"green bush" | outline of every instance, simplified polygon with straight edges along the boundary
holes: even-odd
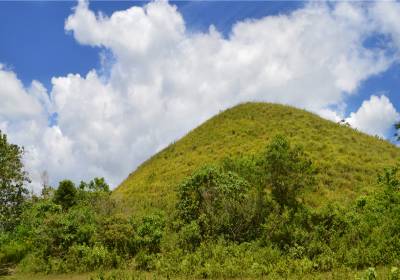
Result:
[[[137,246],[143,251],[151,253],[156,253],[160,251],[160,246],[164,233],[165,221],[162,215],[156,214],[143,217],[140,223],[137,228]]]
[[[200,244],[202,240],[202,238],[200,228],[196,221],[192,221],[192,222],[183,226],[179,232],[179,240],[178,242],[180,247],[186,250],[190,251],[194,251]]]
[[[136,255],[135,260],[135,267],[140,270],[149,271],[153,269],[154,269],[155,265],[154,264],[154,255],[149,253],[145,251],[141,251]]]
[[[9,240],[11,241],[5,243],[1,245],[0,250],[0,264],[13,263],[17,263],[22,260],[27,253],[29,249],[28,245],[22,241],[18,240]]]
[[[257,212],[256,193],[251,191],[249,183],[233,172],[225,172],[216,167],[206,166],[193,174],[193,175],[178,186],[178,201],[177,208],[178,218],[185,224],[190,224],[193,220],[198,224],[202,237],[207,238],[214,238],[218,236],[224,236],[226,239],[238,241],[246,241],[252,234],[252,230],[258,225],[254,225]]]
[[[374,267],[369,267],[364,273],[364,274],[362,278],[364,280],[373,280],[377,279],[377,273]]]
[[[389,280],[399,280],[400,278],[400,269],[399,271],[398,267],[392,267],[390,271]]]
[[[48,263],[48,259],[47,261],[40,252],[35,251],[26,255],[17,266],[18,270],[18,271],[25,272],[35,273],[42,272],[49,272],[50,270]]]
[[[110,217],[106,217],[102,222],[101,220],[101,226],[99,230],[98,237],[101,241],[107,248],[111,250],[116,250],[120,254],[134,255],[138,247],[136,243],[137,236],[135,231],[134,226],[127,218],[121,215],[115,215]]]
[[[122,261],[120,257],[115,253],[117,252],[110,251],[102,245],[95,245],[91,247],[84,245],[74,245],[70,247],[68,252],[65,258],[65,263],[69,271],[81,271],[79,272],[93,271],[99,269],[109,269],[118,267]]]

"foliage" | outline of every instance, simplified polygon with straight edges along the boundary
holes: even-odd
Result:
[[[12,233],[0,235],[0,265],[11,263],[18,264],[19,271],[32,272],[66,272],[77,271],[81,272],[120,267],[124,267],[128,260],[132,260],[140,250],[148,254],[153,254],[160,251],[161,241],[164,235],[165,222],[162,216],[158,214],[146,215],[136,222],[134,218],[128,217],[117,212],[116,205],[111,198],[108,186],[103,179],[95,179],[87,183],[81,183],[82,188],[76,189],[71,181],[66,180],[61,182],[59,187],[53,196],[34,197],[27,202],[21,216],[21,222]]]
[[[19,222],[19,218],[22,211],[25,198],[25,196],[28,192],[24,185],[29,179],[23,167],[22,158],[24,150],[20,147],[14,144],[9,143],[6,135],[0,131],[0,231],[11,231]]]
[[[214,237],[222,235],[228,240],[239,241],[243,241],[249,238],[252,234],[252,225],[256,216],[255,197],[251,191],[248,182],[232,172],[225,172],[216,167],[206,166],[193,174],[193,175],[178,186],[179,198],[177,206],[178,219],[184,224],[190,224],[194,221],[198,226],[202,238]],[[188,232],[189,228],[186,227],[182,230]],[[192,223],[192,234],[195,227]],[[196,242],[191,244],[195,245]]]
[[[182,248],[189,251],[193,251],[200,245],[202,240],[202,236],[200,227],[196,221],[191,221],[190,223],[186,224],[180,228],[178,245]]]
[[[163,216],[159,214],[154,214],[143,217],[141,223],[138,225],[137,230],[138,237],[137,239],[138,247],[144,251],[151,253],[156,253],[160,251],[160,246],[164,231],[165,223]]]
[[[374,267],[369,267],[365,272],[365,273],[362,279],[365,280],[373,280],[377,279],[377,273]]]
[[[135,240],[136,232],[134,227],[132,223],[125,216],[118,214],[106,218],[100,222],[100,233],[99,238],[104,246],[110,250],[115,250],[123,255],[133,255],[137,251]]]
[[[104,178],[97,178],[97,177],[87,183],[83,181],[82,180],[79,186],[79,189],[83,191],[90,192],[103,192],[108,193],[110,192],[110,188],[108,184],[106,182]]]
[[[265,167],[267,175],[267,184],[271,186],[271,191],[272,195],[281,208],[285,206],[292,208],[296,207],[298,203],[297,199],[300,192],[304,190],[307,187],[313,186],[314,182],[314,171],[311,160],[305,155],[303,150],[300,146],[292,147],[286,138],[280,135],[273,138],[265,154]]]
[[[228,158],[222,163],[223,169],[216,167],[205,167],[196,172],[179,186],[177,208],[181,222],[178,233],[178,243],[183,250],[166,260],[165,266],[173,268],[178,261],[185,263],[188,256],[196,256],[196,261],[190,264],[188,270],[182,267],[177,270],[191,272],[200,277],[243,277],[238,271],[230,275],[227,268],[222,265],[221,260],[234,261],[232,256],[225,258],[219,256],[217,261],[209,255],[195,255],[205,249],[214,251],[216,240],[223,240],[225,249],[232,245],[231,241],[239,242],[248,241],[258,248],[274,248],[281,253],[276,264],[269,259],[269,262],[274,268],[262,272],[269,275],[276,273],[286,275],[294,272],[301,273],[315,271],[329,271],[343,265],[356,269],[394,263],[400,256],[400,229],[397,222],[400,218],[400,180],[398,180],[398,167],[387,168],[378,178],[378,191],[370,195],[359,197],[352,205],[344,207],[337,204],[331,204],[319,209],[311,208],[296,199],[299,192],[292,192],[292,198],[287,200],[274,193],[272,184],[268,184],[271,191],[258,192],[261,182],[271,182],[269,177],[271,172],[277,172],[276,178],[284,174],[277,182],[285,182],[285,187],[298,186],[298,191],[312,186],[314,173],[311,163],[299,149],[290,145],[285,138],[278,135],[267,148],[263,158],[253,156],[253,163],[249,163],[249,158],[233,160]],[[253,192],[263,196],[262,213],[263,219],[261,224],[253,223],[247,224],[247,230],[259,233],[246,240],[230,238],[224,231],[216,231],[212,234],[205,234],[202,222],[212,215],[202,209],[212,209],[211,213],[217,213],[217,217],[225,216],[218,209],[204,203],[205,195],[209,189],[218,190],[224,181],[234,185],[241,180],[247,184],[245,188],[233,188],[237,191],[236,198]],[[244,275],[261,276],[252,269],[259,268],[260,261],[256,256],[255,265],[245,269],[241,263],[241,271],[247,271]],[[266,178],[257,180],[251,179],[252,185],[243,178],[250,178],[252,171]],[[231,169],[235,171],[235,180],[221,180]],[[224,223],[224,219],[212,219],[213,228],[220,228]],[[209,259],[219,264],[214,272],[210,271]],[[246,212],[246,203],[241,202],[240,212]],[[374,276],[373,270],[369,269],[368,279]],[[215,201],[218,201],[218,191],[214,191]],[[229,197],[229,191],[222,196]],[[175,265],[168,264],[173,259]],[[268,170],[264,174],[259,170]]]
[[[62,208],[66,210],[75,204],[76,204],[77,196],[77,191],[75,186],[73,182],[69,180],[65,180],[60,182],[58,187],[54,195],[54,202],[62,206]]]
[[[390,271],[390,273],[389,280],[396,280],[400,279],[400,269],[399,271],[398,267],[392,267]]]
[[[385,187],[387,192],[391,194],[393,194],[393,192],[397,192],[400,191],[400,181],[399,174],[398,176],[400,164],[397,164],[396,166],[385,168],[383,173],[378,175],[378,183],[379,183]]]

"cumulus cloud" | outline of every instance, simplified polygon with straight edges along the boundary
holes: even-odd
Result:
[[[47,169],[53,183],[63,178],[88,179],[94,176],[104,176],[115,186],[145,159],[222,109],[247,101],[263,101],[284,103],[307,109],[336,121],[342,118],[347,96],[355,94],[360,83],[372,76],[385,71],[395,60],[387,52],[387,46],[369,48],[363,45],[366,39],[377,32],[390,33],[392,28],[382,28],[376,7],[339,2],[332,5],[312,3],[287,15],[270,16],[256,20],[250,19],[236,23],[226,38],[211,25],[207,32],[187,32],[184,19],[175,6],[164,1],[152,2],[142,7],[134,7],[108,16],[91,11],[87,2],[81,1],[66,20],[65,28],[79,43],[104,48],[109,55],[103,57],[103,69],[91,71],[84,76],[74,74],[52,78],[52,87],[49,94],[37,81],[28,89],[24,88],[11,71],[0,72],[0,81],[12,78],[16,85],[9,91],[15,92],[13,104],[31,103],[27,112],[18,112],[12,104],[0,122],[20,144],[29,145],[28,165],[34,174]],[[354,126],[361,128],[366,117],[361,109],[350,117]],[[41,115],[41,119],[32,118],[9,121],[12,115]],[[56,112],[58,117],[56,124],[50,127],[43,120]],[[386,132],[374,124],[367,133],[382,133]],[[378,103],[387,109],[387,97],[380,97]]]
[[[393,105],[385,95],[378,96],[372,95],[369,100],[363,102],[361,106],[355,113],[351,113],[349,118],[345,119],[351,126],[360,130],[366,133],[379,136],[384,137],[388,131],[392,128],[395,122],[399,120],[400,114],[396,110]]]
[[[29,94],[24,88],[21,82],[19,81],[14,72],[7,70],[4,66],[0,64],[0,79],[1,83],[0,90],[0,96],[1,100],[0,105],[0,117],[7,117],[8,120],[11,120],[23,118],[29,118],[37,116],[41,113],[41,107],[39,101],[34,97],[37,96],[42,95],[39,88],[39,83],[35,81],[32,85],[32,90],[36,95]]]
[[[399,2],[393,1],[377,1],[370,10],[372,17],[379,29],[381,33],[385,34],[390,37],[393,41],[392,42],[392,47],[398,50],[400,49],[400,26],[398,22],[398,17],[400,13],[400,6]]]

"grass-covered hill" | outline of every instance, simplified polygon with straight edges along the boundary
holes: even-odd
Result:
[[[377,270],[381,279],[400,279],[400,164],[396,164],[400,150],[388,142],[356,131],[348,127],[330,122],[310,113],[286,106],[257,103],[249,103],[234,107],[214,117],[147,161],[128,177],[116,191],[111,193],[105,179],[95,178],[78,186],[68,180],[61,181],[56,189],[46,188],[41,196],[26,197],[14,219],[7,228],[0,226],[0,274],[17,271],[16,279],[33,279],[29,273],[99,272],[92,279],[135,279],[142,276],[160,279],[292,279],[347,279],[357,277],[363,269],[363,279],[376,279]],[[2,150],[9,145],[3,136]],[[119,206],[127,206],[123,214]],[[118,204],[113,197],[122,200]]]
[[[138,213],[153,208],[172,209],[175,202],[175,185],[202,165],[212,163],[218,163],[225,158],[261,154],[271,138],[278,134],[284,135],[294,144],[301,144],[312,159],[319,171],[317,187],[306,191],[303,199],[311,206],[321,206],[331,201],[337,201],[346,205],[360,194],[369,193],[375,184],[377,176],[377,172],[388,166],[393,165],[400,157],[400,149],[386,141],[360,132],[346,126],[323,119],[316,115],[306,111],[287,106],[264,103],[246,103],[234,107],[218,114],[180,139],[146,161],[127,177],[114,192],[114,197],[118,198],[130,209]]]

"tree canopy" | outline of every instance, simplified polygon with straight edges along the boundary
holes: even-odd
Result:
[[[284,206],[295,207],[297,203],[297,197],[300,191],[302,191],[305,187],[314,185],[314,169],[311,161],[300,146],[292,146],[285,137],[277,135],[272,141],[268,147],[265,156],[265,165],[267,176],[267,181],[271,188],[271,192],[274,199],[278,202],[280,206]]]
[[[77,200],[77,190],[73,182],[69,180],[64,180],[59,183],[59,186],[55,192],[54,197],[54,202],[62,206],[64,210],[69,208],[75,204],[76,204]]]
[[[7,231],[12,230],[19,221],[19,217],[22,211],[22,206],[24,199],[24,197],[28,192],[24,184],[29,181],[28,175],[23,166],[22,157],[25,150],[17,145],[9,143],[6,135],[0,131],[0,231],[3,230]]]

